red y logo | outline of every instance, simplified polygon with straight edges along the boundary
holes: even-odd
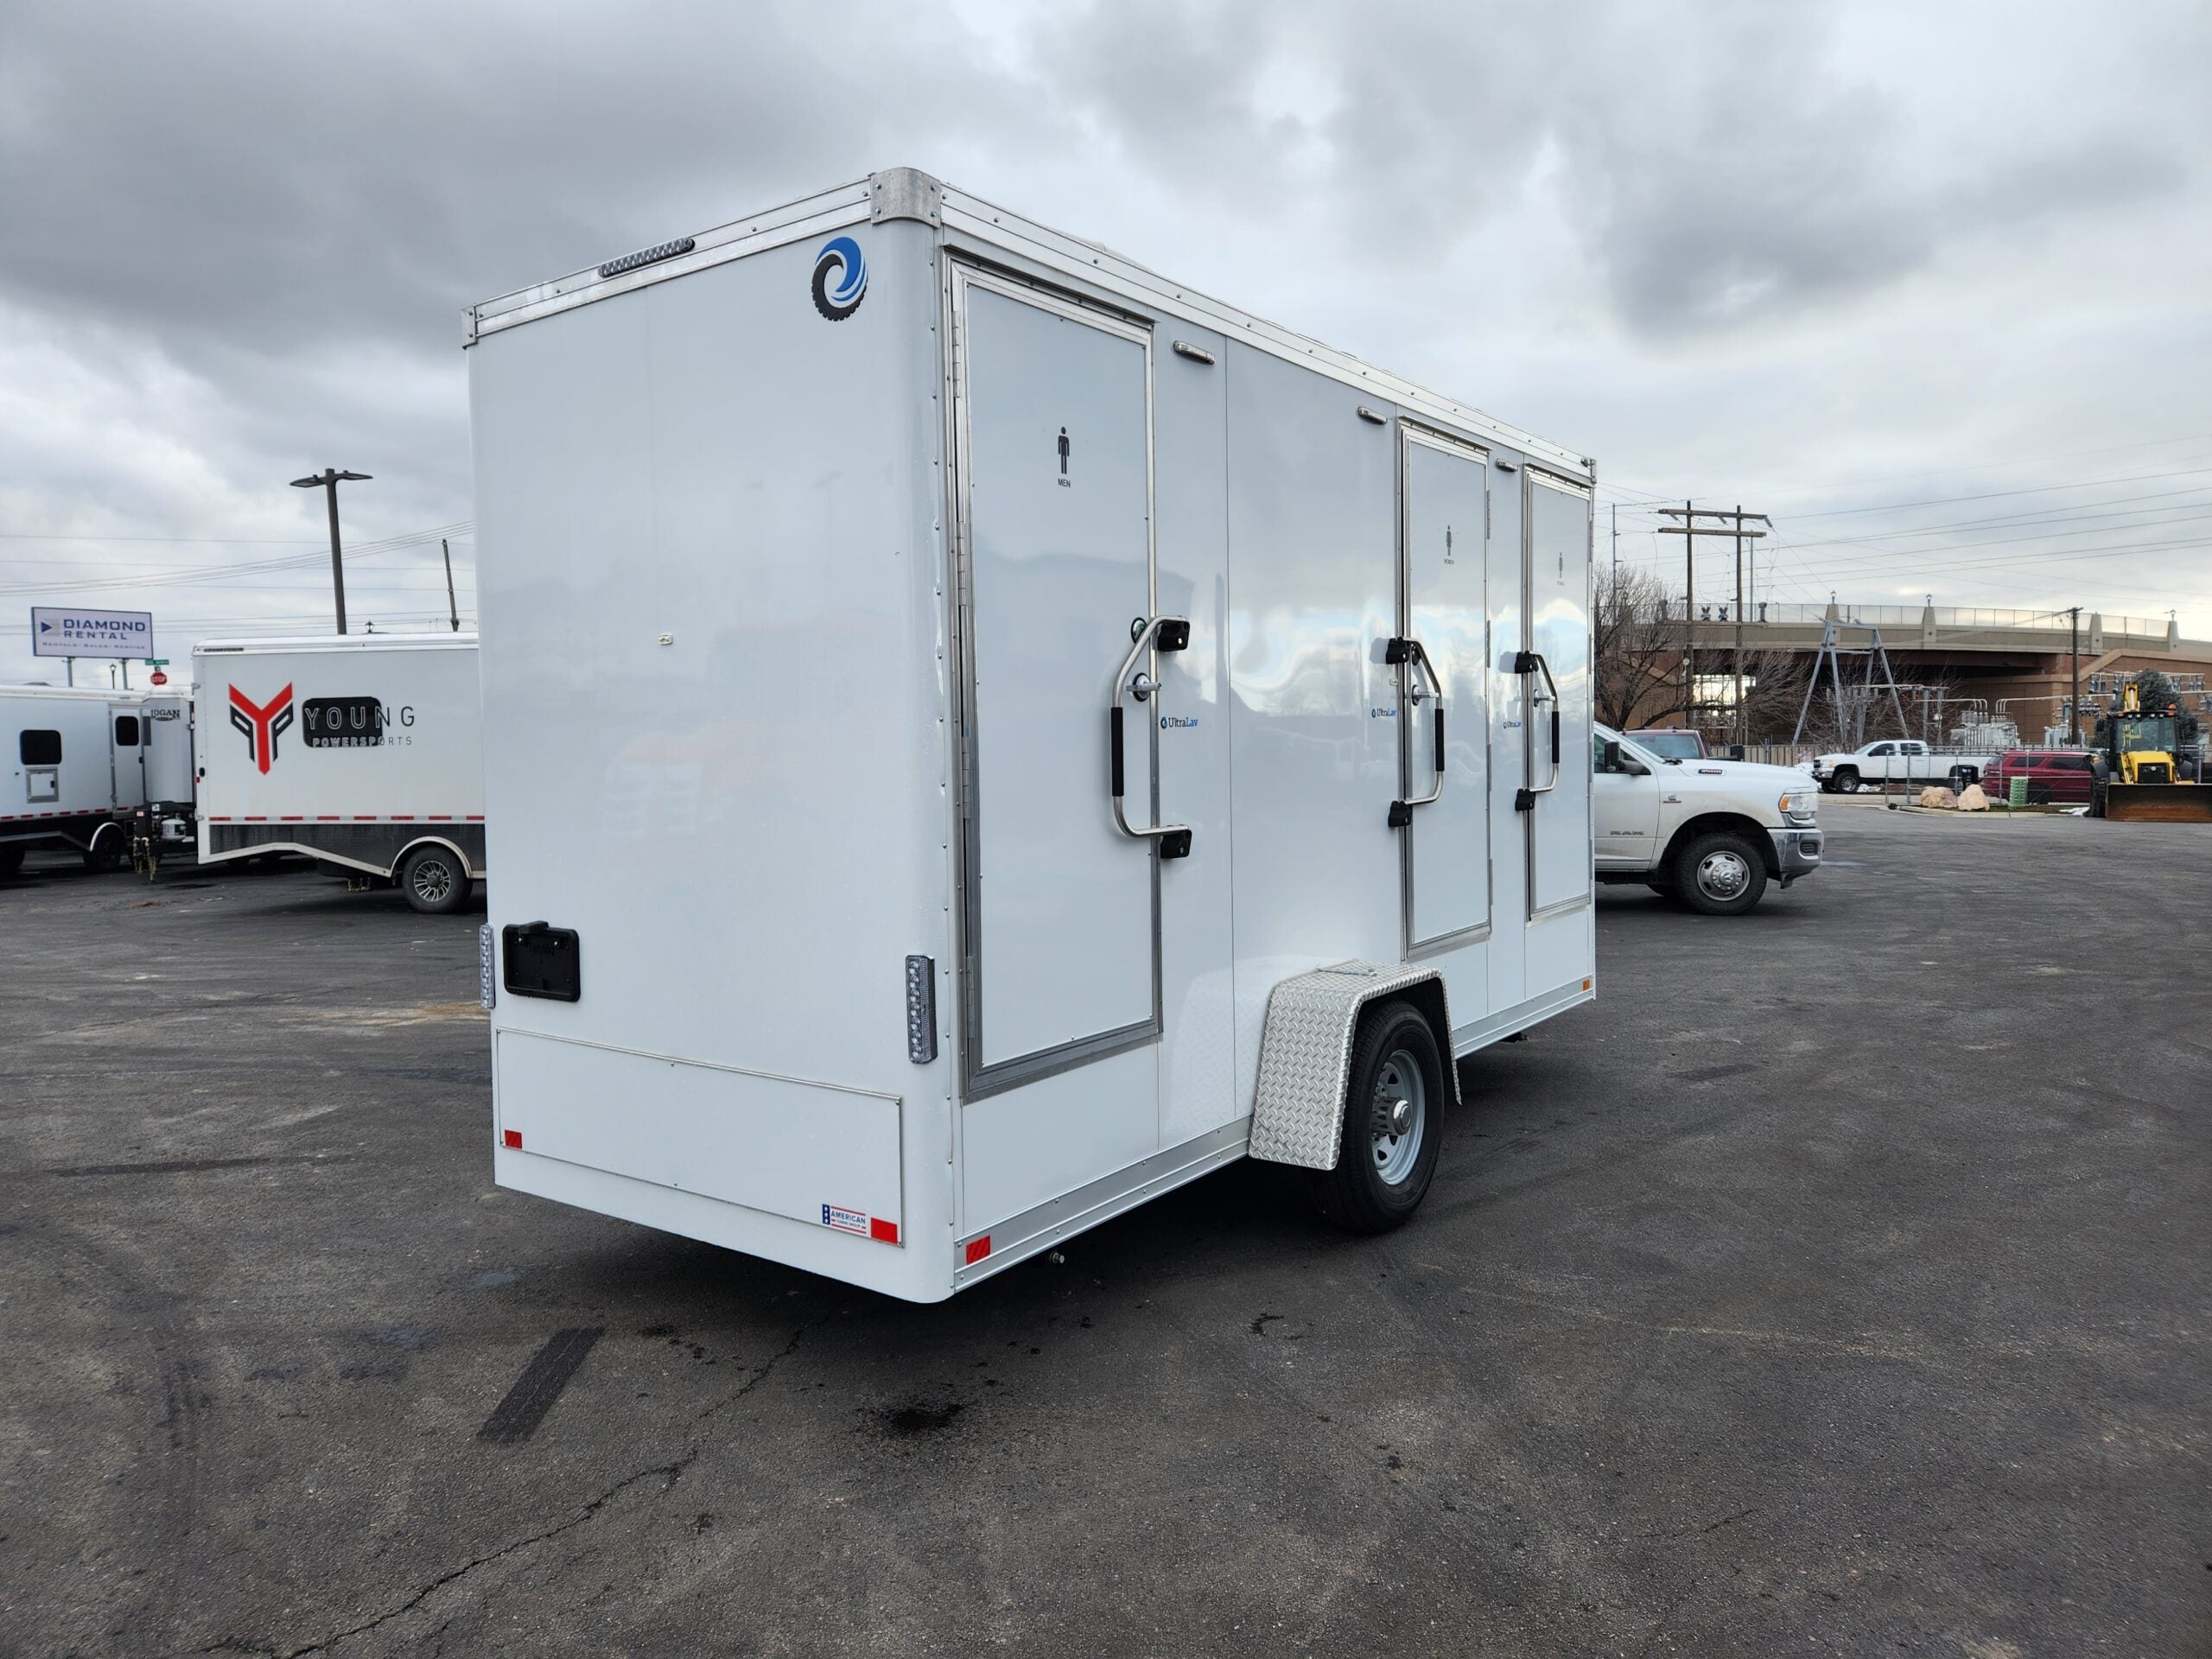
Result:
[[[276,749],[276,738],[292,725],[296,715],[292,705],[293,688],[289,683],[264,706],[257,706],[233,685],[229,687],[230,722],[249,739],[250,753],[255,760],[261,773],[268,773]]]

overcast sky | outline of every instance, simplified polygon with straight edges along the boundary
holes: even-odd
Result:
[[[154,609],[164,655],[225,632],[328,630],[321,498],[285,481],[327,464],[375,474],[346,496],[351,613],[386,629],[443,622],[438,535],[452,537],[464,618],[471,609],[471,487],[460,315],[466,304],[890,165],[916,165],[1599,458],[1602,559],[1616,503],[1624,561],[1655,557],[1650,503],[1662,497],[1771,512],[1762,597],[2165,613],[2212,637],[2212,11],[2199,1],[1902,5],[1358,3],[747,4],[157,4],[10,0],[0,9],[0,680],[59,675],[28,656],[28,606],[57,601]]]

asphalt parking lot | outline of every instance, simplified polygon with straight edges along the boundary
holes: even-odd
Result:
[[[1936,1654],[1989,1658],[2204,1652],[2212,1632],[2210,1060],[2202,941],[2212,934],[2212,831],[2184,826],[1967,821],[1824,802],[1831,867],[1737,923],[1697,918],[1636,887],[1600,897],[1600,1002],[1470,1060],[1438,1187],[1412,1227],[1382,1241],[1340,1236],[1309,1218],[1281,1171],[1232,1168],[936,1307],[918,1307],[491,1187],[486,1027],[474,1003],[475,915],[432,919],[308,873],[89,878],[58,861],[0,889],[0,1650],[10,1654],[976,1653]],[[493,1420],[559,1332],[588,1349],[563,1391]]]

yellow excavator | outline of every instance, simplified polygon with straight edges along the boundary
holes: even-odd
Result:
[[[2196,720],[2184,720],[2176,705],[2169,704],[2162,712],[2144,709],[2137,683],[2126,683],[2111,710],[2099,720],[2090,816],[2120,821],[2212,822],[2212,788],[2204,785],[2194,749]]]

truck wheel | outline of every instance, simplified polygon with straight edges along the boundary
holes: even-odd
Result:
[[[410,906],[418,912],[427,914],[448,914],[458,911],[466,902],[471,891],[471,880],[454,853],[442,846],[417,847],[402,861],[397,881]]]
[[[1722,830],[1696,837],[1677,855],[1675,885],[1681,898],[1693,909],[1708,915],[1738,915],[1751,910],[1762,895],[1768,878],[1761,852],[1739,834]]]
[[[112,873],[123,868],[127,856],[127,840],[122,833],[98,833],[83,855],[83,861],[87,870],[102,874]]]
[[[1322,1213],[1349,1230],[1373,1234],[1392,1230],[1408,1220],[1426,1194],[1440,1154],[1446,1083],[1438,1047],[1428,1022],[1409,1004],[1394,1001],[1369,1014],[1354,1048],[1349,1075],[1337,1167],[1319,1176],[1318,1196]]]
[[[1855,767],[1843,766],[1837,769],[1832,779],[1834,792],[1846,793],[1856,792],[1859,786],[1860,780],[1859,772]]]

